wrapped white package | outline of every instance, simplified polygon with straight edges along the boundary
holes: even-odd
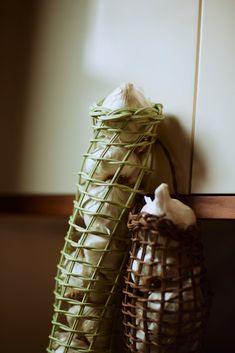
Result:
[[[119,187],[114,186],[109,189],[109,193],[106,198],[105,195],[110,181],[107,181],[107,185],[92,186],[83,200],[81,214],[87,227],[88,227],[96,214],[95,220],[90,229],[91,233],[87,234],[85,239],[82,244],[85,263],[95,266],[97,265],[102,257],[101,273],[105,275],[107,279],[111,279],[119,268],[123,259],[123,255],[126,251],[127,229],[125,219],[119,222],[120,215],[130,195],[128,191]],[[114,230],[118,236],[111,237]]]
[[[60,284],[66,286],[65,296],[67,297],[71,297],[75,296],[76,292],[73,287],[82,287],[83,285],[83,278],[85,274],[84,273],[85,269],[82,263],[84,260],[83,256],[79,253],[79,257],[75,258],[75,251],[73,251],[69,256],[69,258],[65,259],[63,266],[61,269]],[[68,282],[64,282],[65,278],[68,273],[70,275],[69,280]],[[71,266],[72,270],[70,271]]]
[[[67,353],[75,353],[79,351],[79,349],[84,350],[89,348],[89,344],[83,340],[79,339],[75,334],[70,345],[71,349],[70,347],[67,351]],[[55,344],[55,353],[64,353],[65,351],[65,346],[63,346],[63,343],[65,343],[67,339],[68,335],[68,333],[62,332],[56,335],[58,336],[57,339],[61,342],[61,346],[59,343]]]
[[[161,249],[153,251],[153,247],[148,245],[143,247],[141,245],[138,251],[136,257],[132,264],[132,268],[131,275],[133,282],[141,286],[145,284],[145,280],[147,276],[154,277],[160,277],[164,276],[173,277],[178,275],[177,260],[177,254],[176,254],[177,248],[177,244],[173,239],[170,245],[172,247],[168,252],[168,256],[165,261],[166,266],[162,266],[162,251]],[[172,250],[175,248],[176,250]]]
[[[114,110],[129,107],[135,108],[139,108],[152,105],[149,100],[146,99],[141,91],[136,88],[132,83],[123,83],[109,94],[104,100],[102,104],[103,107]]]
[[[113,112],[114,111],[117,115],[124,113],[126,117],[125,125],[117,119],[116,121],[109,121],[107,118],[105,121],[106,125],[110,128],[103,132],[105,138],[113,137],[113,128],[121,129],[119,136],[115,138],[115,143],[132,143],[138,140],[139,136],[148,131],[149,127],[144,123],[137,119],[129,118],[130,115],[127,111],[127,109],[136,109],[143,110],[144,115],[148,110],[153,108],[154,104],[144,97],[143,93],[139,90],[131,83],[124,83],[117,88],[112,92],[103,100],[102,105],[103,109],[108,109]]]
[[[179,308],[179,294],[173,290],[164,292],[153,292],[148,296],[147,307],[147,316],[142,302],[139,302],[136,311],[136,324],[138,328],[135,336],[140,340],[136,345],[138,350],[146,351],[146,345],[145,341],[148,341],[150,345],[150,351],[153,352],[158,353],[159,351],[156,346],[151,344],[158,336],[159,332],[159,325],[160,315],[164,320],[165,325],[161,326],[161,334],[167,335],[164,343],[169,345],[169,344],[174,343],[174,336],[177,340],[177,324],[179,321],[179,317],[178,313],[180,309],[181,313],[181,334],[186,334],[192,330],[192,326],[195,330],[200,327],[201,312],[195,313],[195,295],[191,279],[189,279],[183,282],[182,290],[182,300],[183,306]],[[198,287],[196,292],[197,298],[197,304],[200,308],[203,302],[203,297],[199,287]],[[147,335],[146,334],[146,324],[148,328]],[[192,322],[192,317],[194,317],[195,322]],[[162,347],[160,352],[164,352]]]
[[[170,197],[168,185],[163,182],[155,191],[155,197],[153,201],[147,197],[145,199],[146,203],[143,207],[141,211],[158,216],[163,216],[167,219],[171,220],[174,224],[183,229],[187,229],[191,225],[196,224],[196,217],[193,210],[188,206],[176,199]]]
[[[74,264],[71,273],[69,270],[72,260],[66,260],[65,269],[61,271],[65,273],[70,273],[69,282],[64,284],[66,285],[65,297],[72,298],[82,299],[83,296],[86,291],[90,291],[87,297],[88,302],[99,303],[104,302],[107,297],[107,293],[108,287],[106,279],[102,273],[98,273],[95,280],[92,281],[91,279],[92,273],[92,268],[88,265],[86,265],[86,259],[81,257],[80,258],[78,263],[77,260]],[[64,275],[62,274],[61,280],[61,284],[64,285],[63,279]],[[75,252],[70,255],[73,257]],[[90,285],[91,280],[93,283]]]
[[[84,247],[84,255],[85,261],[93,266],[98,266],[101,258],[102,258],[102,263],[99,271],[104,275],[106,279],[112,279],[115,275],[115,271],[121,264],[123,257],[122,251],[125,252],[126,243],[114,239],[110,241],[109,239],[101,236],[97,236],[89,233],[83,245]]]
[[[91,221],[98,212],[99,212],[92,227],[92,232],[99,232],[103,233],[107,235],[111,235],[121,213],[131,193],[120,187],[110,187],[109,191],[107,196],[106,196],[109,185],[112,180],[107,180],[107,182],[102,185],[92,185],[89,189],[83,200],[81,209],[80,213],[84,219],[85,225],[88,227]]]
[[[112,328],[112,318],[111,311],[107,310],[104,316],[102,317],[103,307],[96,307],[77,305],[73,305],[69,310],[66,316],[68,323],[71,327],[74,326],[74,321],[78,316],[77,324],[74,329],[81,332],[81,337],[85,338],[89,343],[95,341],[95,345],[100,348],[103,346],[107,345],[107,337]],[[100,332],[104,331],[106,333],[103,335],[98,335],[96,336],[98,327]],[[81,312],[81,314],[78,313]]]
[[[123,164],[125,165],[121,168],[120,177],[125,179],[127,185],[133,185],[135,182],[139,172],[140,161],[136,153],[130,153],[128,149],[124,147],[114,146],[110,146],[110,148],[106,150],[105,145],[100,144],[98,148],[89,155],[86,159],[83,170],[85,174],[89,175],[94,168],[93,178],[98,180],[105,181],[113,177],[120,166]],[[97,165],[97,160],[99,162]],[[125,162],[121,161],[125,160]]]

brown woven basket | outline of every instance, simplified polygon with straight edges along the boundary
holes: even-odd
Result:
[[[193,226],[184,231],[179,229],[169,220],[149,214],[140,213],[138,214],[130,214],[128,226],[132,234],[132,244],[127,272],[125,279],[123,306],[123,318],[125,341],[128,352],[159,353],[197,353],[202,351],[206,325],[207,324],[210,304],[210,294],[206,270],[203,257],[203,249],[197,226]]]

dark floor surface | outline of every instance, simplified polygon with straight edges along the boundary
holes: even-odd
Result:
[[[47,337],[49,333],[52,312],[54,281],[56,269],[67,228],[67,220],[63,218],[30,216],[22,215],[0,215],[0,228],[1,250],[0,260],[1,276],[1,307],[0,311],[2,326],[0,330],[0,353],[44,353],[48,342]],[[235,352],[234,338],[235,304],[235,221],[202,221],[201,226],[205,254],[210,278],[214,292],[213,305],[208,329],[206,353],[226,353]]]

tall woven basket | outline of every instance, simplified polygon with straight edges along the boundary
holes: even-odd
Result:
[[[94,352],[99,353],[110,352],[114,331],[113,326],[120,287],[120,279],[127,260],[130,242],[126,225],[129,211],[133,206],[136,195],[147,193],[142,184],[143,177],[150,171],[152,147],[157,138],[157,127],[163,117],[161,104],[138,109],[130,108],[114,110],[102,108],[102,101],[91,108],[91,116],[93,120],[93,135],[79,175],[78,186],[78,192],[74,205],[73,213],[69,221],[69,228],[61,254],[56,281],[54,311],[50,341],[46,352],[53,353]]]
[[[203,250],[199,232],[197,226],[191,226],[185,230],[181,230],[169,220],[145,213],[130,213],[128,226],[132,234],[132,242],[128,266],[123,293],[123,320],[127,353],[198,353],[202,351],[205,332],[210,305],[210,293],[205,265],[203,257]]]

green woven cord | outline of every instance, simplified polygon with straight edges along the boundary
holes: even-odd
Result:
[[[69,221],[69,228],[61,255],[56,280],[54,312],[49,344],[46,352],[61,353],[90,352],[102,353],[110,352],[113,335],[113,329],[114,315],[116,311],[122,273],[127,261],[130,241],[126,225],[128,210],[132,208],[137,194],[145,194],[146,190],[142,184],[143,177],[150,172],[152,147],[157,138],[157,130],[159,122],[163,119],[162,108],[160,104],[138,109],[129,108],[114,110],[104,109],[101,102],[91,107],[91,116],[93,120],[93,137],[90,141],[90,146],[85,154],[77,185],[78,190],[74,204],[74,209]]]

